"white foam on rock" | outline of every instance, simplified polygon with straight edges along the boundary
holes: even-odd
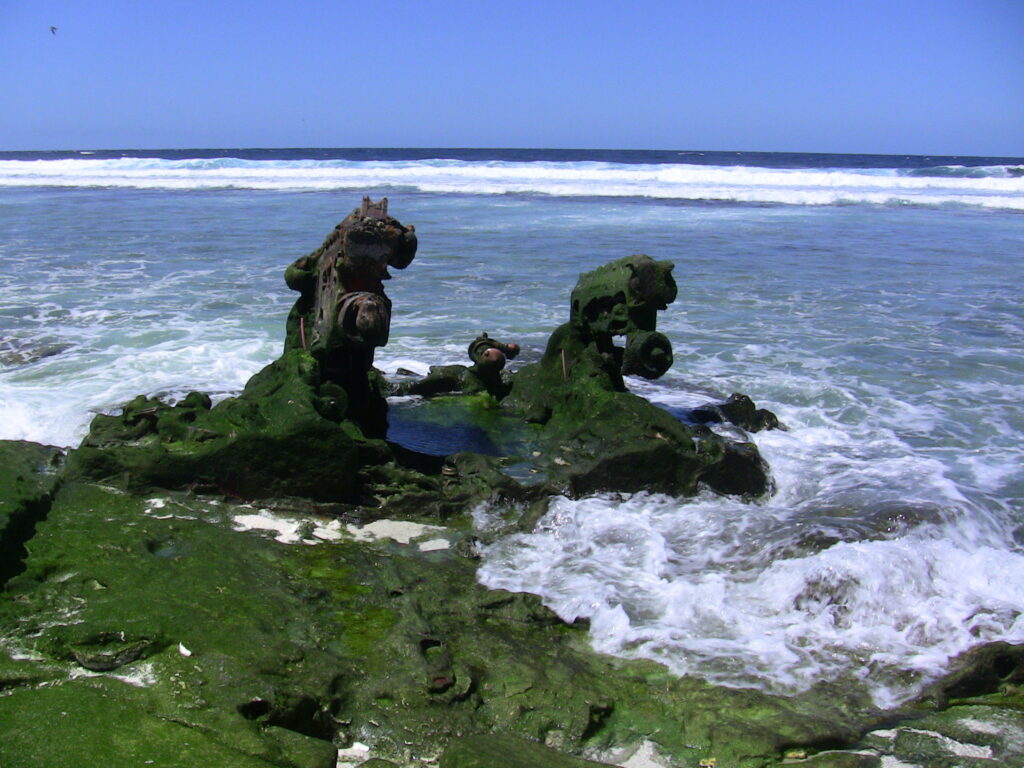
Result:
[[[68,675],[68,680],[75,680],[85,678],[105,677],[117,680],[136,687],[150,687],[156,684],[157,678],[152,662],[144,662],[137,665],[122,667],[117,671],[99,672],[81,668],[73,668]]]
[[[973,718],[966,718],[956,721],[964,727],[974,732],[989,735],[996,735],[1000,733],[1002,729],[997,724],[980,720]]]
[[[354,742],[351,746],[338,750],[336,768],[355,768],[369,759],[371,750],[369,746],[360,742]]]
[[[429,372],[430,364],[424,362],[416,359],[405,357],[398,357],[388,360],[382,360],[377,363],[377,367],[385,373],[389,375],[396,375],[399,369],[404,369],[410,371],[418,376],[426,376]]]
[[[923,768],[917,764],[906,763],[891,755],[881,755],[881,768]]]
[[[407,544],[416,539],[426,536],[437,536],[445,533],[447,528],[399,520],[381,519],[360,527],[351,525],[347,526],[348,530],[357,541],[371,541],[385,539],[391,539],[400,544]]]
[[[188,507],[178,502],[165,498],[154,497],[146,500],[146,506],[143,511],[144,514],[154,519],[160,520],[173,519],[194,520],[198,519],[195,514],[191,514],[192,510]],[[173,504],[174,506],[186,511],[189,513],[175,512],[173,509],[169,508],[169,504]]]
[[[260,509],[252,514],[235,515],[231,518],[237,531],[252,530],[275,532],[274,540],[286,544],[316,544],[317,540],[324,541],[335,541],[343,537],[340,520],[331,520],[326,522],[312,518],[299,518],[280,516],[266,509]]]
[[[157,681],[157,677],[152,662],[146,662],[139,665],[130,671],[118,674],[109,673],[109,676],[113,678],[137,687],[149,687],[155,685]]]
[[[419,550],[424,552],[437,551],[450,548],[451,544],[447,537],[448,528],[399,520],[383,519],[361,526],[350,524],[344,525],[338,520],[325,521],[310,517],[290,517],[276,514],[267,509],[260,509],[252,513],[232,516],[235,531],[253,530],[274,533],[274,540],[284,544],[314,544],[351,538],[356,541],[372,542],[390,540],[402,545],[407,545],[420,539],[431,538],[418,543]]]
[[[449,549],[451,547],[451,543],[446,538],[436,538],[420,542],[418,545],[419,550],[423,552],[437,551]]]
[[[613,765],[617,765],[621,768],[667,768],[670,764],[659,753],[654,743],[645,740],[629,754],[618,757],[611,755],[601,755],[597,756],[598,761],[607,762],[611,759]]]
[[[991,759],[995,756],[991,747],[965,743],[956,740],[934,731],[910,728],[905,728],[906,732],[931,737],[943,749],[948,753],[956,757],[963,757],[975,759]]]

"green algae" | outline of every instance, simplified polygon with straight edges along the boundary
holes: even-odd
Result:
[[[517,738],[566,756],[595,755],[648,741],[674,765],[767,766],[780,764],[787,753],[809,754],[808,765],[870,765],[869,756],[834,751],[884,721],[866,702],[827,690],[786,698],[674,677],[656,663],[604,657],[590,650],[585,625],[566,625],[530,595],[488,590],[476,583],[476,564],[453,549],[422,553],[416,545],[346,540],[288,546],[259,531],[237,530],[233,519],[254,509],[186,493],[145,497],[91,484],[65,483],[31,543],[25,570],[0,598],[0,722],[13,731],[3,743],[13,765],[47,765],[48,743],[39,730],[20,727],[28,719],[53,719],[73,704],[78,720],[66,748],[94,751],[114,762],[158,753],[174,742],[189,741],[185,756],[219,765],[325,765],[332,750],[359,740],[399,765],[452,750],[449,761],[483,759],[487,749],[467,750],[465,736]],[[1010,717],[1015,710],[980,703],[948,707],[951,726],[919,717],[907,726],[966,740],[961,722]],[[1004,681],[995,693],[952,677],[947,691],[976,694],[972,702],[1012,694]],[[893,754],[919,754],[926,741],[909,734]],[[991,655],[1000,680],[1013,679],[1005,650]],[[992,736],[991,746],[1012,761],[1015,752]]]
[[[5,768],[52,768],[63,765],[103,766],[156,765],[171,768],[194,768],[198,766],[216,766],[226,768],[268,768],[272,766],[298,768],[334,768],[336,751],[331,744],[288,732],[281,734],[265,731],[260,738],[249,724],[243,722],[231,730],[193,721],[186,715],[169,712],[156,694],[113,679],[95,679],[63,682],[44,687],[17,690],[0,699],[0,740]]]
[[[598,491],[650,491],[692,496],[703,483],[722,493],[760,496],[772,490],[767,468],[752,443],[737,447],[703,426],[690,426],[627,390],[622,374],[636,374],[657,379],[672,364],[671,345],[656,330],[657,314],[676,298],[676,286],[671,276],[672,264],[640,255],[622,258],[581,276],[571,296],[570,320],[552,332],[541,360],[522,369],[509,378],[510,391],[502,404],[538,426],[539,463],[559,491],[575,496]],[[626,336],[626,349],[614,345],[616,336]]]
[[[286,545],[259,531],[236,530],[235,517],[255,510],[185,493],[146,498],[92,484],[66,483],[31,543],[27,566],[0,598],[0,632],[22,655],[1,665],[0,723],[51,712],[62,695],[95,699],[98,685],[119,706],[132,707],[149,725],[110,718],[106,706],[82,710],[81,733],[96,732],[98,754],[140,755],[148,740],[169,741],[175,722],[209,735],[214,764],[312,765],[334,745],[370,743],[378,755],[402,763],[442,752],[453,739],[472,734],[503,734],[576,755],[650,740],[681,766],[710,756],[742,766],[770,765],[789,744],[854,739],[860,715],[828,702],[784,699],[750,691],[732,691],[669,675],[657,664],[608,658],[590,651],[585,626],[565,625],[533,596],[488,590],[476,583],[476,563],[451,549],[423,553],[416,545],[347,541]],[[40,745],[35,738],[16,742],[15,757],[30,766]]]
[[[366,439],[352,422],[337,419],[343,394],[333,384],[321,389],[318,363],[303,350],[292,350],[254,376],[238,398],[230,398],[212,407],[207,397],[194,393],[175,405],[140,396],[125,406],[120,414],[96,416],[84,441],[69,457],[69,470],[72,477],[104,481],[137,491],[158,487],[175,489],[207,486],[245,498],[290,495],[325,501],[342,501],[359,499],[361,488],[360,470],[368,464],[388,461],[390,456],[383,441]]]
[[[498,735],[470,736],[453,740],[442,756],[440,762],[440,768],[595,768],[604,764],[572,757],[527,740]]]
[[[19,571],[24,554],[24,543],[32,536],[36,523],[44,517],[49,507],[52,493],[57,485],[64,456],[60,449],[22,441],[0,441],[0,587]]]

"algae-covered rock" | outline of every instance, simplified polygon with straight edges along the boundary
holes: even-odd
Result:
[[[883,763],[880,756],[871,752],[849,751],[845,752],[839,751],[826,751],[805,759],[799,758],[799,762],[793,760],[791,764],[800,766],[804,768],[883,768]]]
[[[273,702],[282,722],[296,711],[288,703],[327,693],[333,669],[321,670],[315,646],[301,647],[291,637],[305,633],[308,614],[288,608],[293,593],[268,565],[274,554],[233,531],[229,520],[202,506],[189,507],[164,499],[146,499],[75,483],[65,485],[31,543],[26,571],[11,581],[0,603],[0,653],[37,668],[36,678],[45,684],[21,685],[10,679],[0,684],[0,736],[6,766],[53,766],[53,754],[81,754],[97,765],[141,764],[254,766],[281,765],[319,767],[333,766],[335,749],[329,740],[317,739],[315,713],[290,725],[286,735],[249,720],[240,708],[258,697]],[[57,734],[47,732],[62,721]]]
[[[509,393],[509,379],[502,374],[506,361],[515,358],[520,350],[518,344],[501,342],[491,338],[487,333],[482,333],[469,344],[468,355],[473,362],[472,366],[455,365],[431,366],[427,376],[417,381],[400,382],[392,386],[392,393],[398,395],[423,395],[427,396],[453,392],[472,394],[484,392],[499,400]]]
[[[221,768],[335,768],[336,750],[332,744],[291,733],[278,741],[267,731],[261,736],[242,722],[234,733],[220,724],[190,722],[188,718],[167,712],[156,694],[131,684],[107,677],[66,681],[33,689],[16,689],[0,699],[0,750],[5,768],[53,768],[66,765],[99,766],[159,765],[169,768],[195,768],[200,765]]]
[[[677,297],[677,288],[671,274],[674,264],[666,261],[658,262],[645,255],[635,255],[612,262],[581,276],[571,295],[571,323],[595,343],[600,352],[614,356],[622,374],[633,374],[652,379],[660,377],[671,367],[673,359],[671,345],[667,338],[656,331],[657,313],[667,308]],[[620,350],[614,347],[611,339],[616,336],[625,336],[625,349]]]
[[[470,503],[493,497],[534,501],[539,491],[577,495],[606,490],[693,494],[702,484],[724,493],[758,496],[772,489],[768,470],[753,443],[730,441],[700,424],[688,424],[626,390],[623,373],[657,378],[672,364],[671,345],[656,329],[656,316],[677,296],[670,263],[639,256],[626,257],[581,276],[571,298],[571,321],[553,332],[542,360],[506,377],[503,364],[518,354],[519,347],[481,334],[468,346],[473,365],[436,368],[422,381],[390,387],[392,392],[433,395],[454,390],[481,406],[465,413],[464,427],[482,434],[499,411],[535,426],[528,440],[495,439],[499,432],[485,434],[494,451],[474,445],[449,444],[444,454],[388,442],[386,384],[372,365],[374,348],[387,342],[391,304],[382,290],[390,267],[405,268],[416,253],[415,231],[387,215],[386,204],[366,201],[338,225],[320,248],[287,269],[286,283],[301,294],[288,320],[284,355],[251,378],[241,394],[215,405],[202,393],[193,393],[174,405],[140,395],[117,414],[96,416],[82,445],[69,458],[69,476],[140,490],[155,488],[212,490],[242,498],[297,496],[327,502],[382,507],[441,517],[456,515]],[[505,465],[488,474],[495,487],[469,481],[454,464],[432,459],[468,450],[497,454]],[[618,336],[626,337],[625,350],[613,343]],[[506,418],[505,431],[519,435]],[[763,423],[767,412],[754,410]]]
[[[1016,768],[1024,765],[1024,714],[1018,706],[990,705],[980,699],[976,702],[955,705],[941,711],[900,719],[886,728],[868,732],[857,747],[847,753],[874,755],[881,765],[905,765],[926,768],[968,768],[972,766],[1005,766]]]
[[[951,661],[948,674],[925,689],[918,698],[919,702],[930,706],[945,707],[952,703],[984,697],[988,700],[1019,704],[1024,708],[1024,645],[1016,645],[1004,642],[993,642],[971,649]]]
[[[291,495],[327,501],[354,501],[361,493],[360,470],[367,465],[390,461],[391,455],[383,441],[367,439],[354,424],[339,417],[344,413],[345,391],[321,380],[318,362],[307,352],[292,349],[253,377],[239,397],[230,398],[212,407],[209,398],[196,392],[174,406],[153,398],[139,397],[124,407],[120,414],[96,416],[82,445],[68,458],[70,475],[110,482],[132,489],[206,487],[246,498]]]
[[[699,424],[728,422],[749,432],[756,432],[764,430],[784,428],[780,423],[777,416],[767,409],[757,408],[755,403],[747,396],[740,393],[733,393],[728,399],[720,403],[701,406],[692,410],[688,413],[688,418]]]
[[[387,200],[375,205],[365,198],[363,205],[338,225],[321,248],[287,268],[286,283],[301,293],[288,321],[284,354],[251,378],[241,394],[213,405],[209,397],[194,391],[176,405],[141,395],[115,414],[96,416],[83,443],[69,458],[69,477],[107,482],[134,491],[159,488],[213,491],[239,498],[302,497],[319,501],[381,506],[385,497],[395,496],[399,505],[408,501],[413,490],[436,515],[452,506],[440,477],[440,467],[408,450],[393,450],[386,442],[386,407],[383,378],[372,368],[373,350],[387,341],[391,304],[382,290],[388,266],[405,268],[416,254],[415,232],[387,215]],[[455,499],[465,501],[465,494],[456,488]]]
[[[440,768],[597,768],[608,765],[563,754],[532,741],[501,735],[463,737],[453,740],[446,749],[440,760]]]
[[[697,680],[676,678],[654,663],[617,660],[590,651],[585,627],[565,625],[534,596],[487,590],[476,582],[476,564],[455,546],[464,533],[455,528],[426,532],[418,539],[368,537],[360,526],[344,527],[309,508],[302,516],[312,532],[305,540],[282,533],[285,518],[258,509],[185,494],[135,496],[93,484],[65,483],[31,543],[27,566],[0,598],[0,725],[6,765],[46,765],[51,743],[97,753],[111,766],[160,757],[176,739],[191,744],[185,757],[219,765],[326,766],[330,750],[358,742],[403,767],[443,753],[455,740],[472,735],[512,737],[575,756],[650,740],[680,766],[715,756],[721,765],[768,766],[792,743],[850,742],[871,719],[830,700],[792,699],[718,688]],[[73,705],[74,732],[48,741],[32,718],[58,718]]]
[[[845,749],[830,749],[814,755],[800,764],[830,768],[889,766],[909,766],[913,768],[967,768],[971,766],[1024,766],[1024,673],[1024,646],[996,642],[970,650],[951,662],[951,670],[916,697],[885,717],[884,726],[869,731]]]
[[[288,317],[285,350],[301,349],[309,352],[319,363],[323,380],[333,382],[346,391],[354,407],[350,416],[378,437],[384,436],[386,406],[372,367],[375,349],[386,344],[389,338],[392,304],[384,291],[384,281],[390,279],[388,267],[404,269],[411,263],[418,248],[414,227],[405,226],[389,215],[387,197],[376,204],[364,197],[362,205],[336,226],[319,249],[299,259],[285,271],[287,285],[301,294]]]
[[[44,517],[49,507],[51,494],[57,482],[64,455],[60,449],[22,441],[0,441],[0,588],[20,570],[24,552],[23,545],[31,536],[38,521]]]
[[[627,390],[622,374],[633,373],[654,379],[663,374],[672,363],[671,345],[656,329],[656,317],[677,295],[670,262],[657,262],[645,255],[624,258],[581,276],[571,298],[571,319],[552,333],[541,361],[520,370],[511,379],[511,392],[502,404],[521,412],[528,421],[540,424],[541,459],[548,474],[573,495],[603,490],[635,491],[644,489],[672,494],[693,495],[701,482],[720,492],[758,496],[770,491],[771,481],[765,464],[752,444],[736,445],[703,426],[687,424]],[[615,345],[614,338],[621,335],[627,338],[625,350]]]

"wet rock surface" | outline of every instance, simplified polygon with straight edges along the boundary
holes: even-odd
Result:
[[[375,349],[388,343],[393,305],[384,292],[384,281],[391,279],[388,268],[405,269],[414,259],[418,243],[414,228],[405,226],[388,214],[387,197],[376,203],[365,197],[361,206],[344,219],[328,236],[320,248],[292,264],[285,272],[286,284],[301,294],[288,317],[285,350],[307,350],[318,364],[321,384],[332,384],[344,391],[346,403],[336,403],[337,415],[353,420],[369,433],[382,437],[386,428],[386,407],[379,379],[372,368]]]
[[[710,404],[693,409],[686,414],[687,420],[702,424],[728,422],[749,432],[757,432],[768,429],[786,429],[780,423],[776,415],[769,410],[757,408],[755,403],[747,396],[740,393],[733,393],[726,401],[716,404]]]
[[[508,376],[501,374],[507,361],[515,358],[520,351],[518,344],[501,342],[491,338],[486,332],[481,334],[469,344],[468,354],[474,365],[468,367],[461,365],[431,366],[427,376],[418,381],[398,382],[391,386],[391,392],[396,395],[423,395],[428,396],[446,393],[459,392],[469,394],[484,392],[499,400],[507,395],[510,388]]]

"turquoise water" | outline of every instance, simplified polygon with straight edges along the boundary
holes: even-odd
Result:
[[[589,617],[596,648],[659,659],[672,668],[729,684],[791,692],[825,679],[852,679],[889,704],[940,672],[950,655],[991,638],[1024,642],[1024,415],[1024,312],[1020,297],[1024,276],[1024,182],[1007,162],[968,166],[846,161],[848,166],[688,165],[547,158],[377,161],[341,167],[338,160],[288,159],[192,162],[169,159],[87,161],[69,158],[0,161],[0,436],[74,446],[94,413],[111,410],[140,392],[179,397],[192,388],[228,396],[281,351],[284,318],[294,298],[281,278],[286,264],[314,249],[368,188],[389,195],[393,215],[418,229],[420,253],[387,287],[395,308],[390,344],[377,355],[383,371],[463,361],[467,342],[481,331],[522,344],[524,363],[539,356],[549,332],[568,316],[568,294],[580,272],[637,251],[674,261],[679,297],[659,324],[674,344],[676,364],[659,382],[630,382],[636,390],[669,408],[696,405],[740,390],[777,413],[790,430],[755,437],[774,472],[778,493],[760,504],[703,496],[686,500],[640,495],[559,501],[536,534],[504,537],[488,551],[480,577],[488,584],[536,592],[565,618]],[[478,509],[478,526],[498,526],[500,514]]]

